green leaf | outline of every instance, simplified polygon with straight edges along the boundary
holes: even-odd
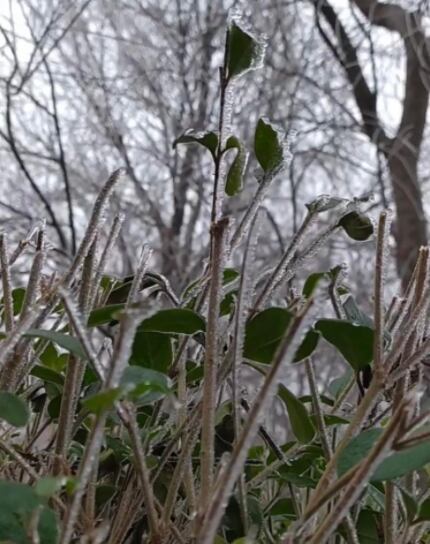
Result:
[[[40,479],[36,484],[34,488],[36,495],[42,498],[49,498],[62,489],[66,485],[68,478],[63,476],[57,477],[48,476]]]
[[[193,129],[189,129],[186,131],[173,142],[173,149],[179,144],[185,144],[196,143],[201,145],[210,151],[214,159],[215,158],[218,146],[218,135],[214,132],[210,131],[204,132],[198,132]]]
[[[373,234],[374,230],[372,221],[366,216],[355,211],[354,211],[347,214],[339,220],[338,226],[342,227],[348,236],[353,239],[357,241],[364,241],[368,239]]]
[[[24,335],[28,337],[41,338],[52,341],[53,342],[70,353],[74,354],[80,358],[86,359],[86,355],[84,349],[82,345],[78,339],[70,335],[54,331],[37,329],[29,329]]]
[[[343,425],[350,424],[348,420],[335,415],[325,414],[324,417],[324,421],[327,427],[328,426],[339,425]],[[312,414],[311,419],[315,427],[317,427],[318,422],[316,416]]]
[[[282,339],[292,319],[292,315],[287,309],[274,307],[263,310],[250,319],[246,326],[245,332],[244,353],[244,357],[264,364],[270,364]]]
[[[428,442],[392,454],[383,461],[375,471],[371,477],[372,482],[392,480],[396,479],[422,467],[430,462],[430,448]],[[341,454],[338,463],[338,471],[339,475],[343,474],[358,463],[367,456],[375,442],[379,439],[383,431],[380,427],[364,431],[350,441]]]
[[[20,288],[13,289],[12,294],[13,307],[13,311],[14,315],[16,315],[20,313],[22,308],[22,304],[23,304],[26,292],[26,289],[22,287],[18,287]]]
[[[169,369],[173,359],[173,355],[171,339],[167,334],[147,332],[138,330],[133,341],[132,352],[130,359],[130,364],[147,368],[166,373]]]
[[[31,512],[40,505],[40,500],[30,486],[24,484],[1,480],[0,483],[0,512],[23,513]]]
[[[373,328],[374,326],[373,320],[359,308],[352,296],[349,296],[343,304],[343,306],[347,319],[351,322]]]
[[[117,317],[119,312],[124,309],[124,303],[118,303],[109,305],[93,310],[90,314],[88,320],[88,326],[91,327],[103,325],[109,323]]]
[[[307,332],[299,347],[296,352],[293,362],[297,363],[309,357],[313,353],[317,346],[319,341],[320,335],[318,332],[313,329],[307,330]]]
[[[35,489],[25,484],[0,481],[0,542],[10,542],[16,544],[28,544],[27,532],[27,528],[29,517],[35,509],[44,503],[46,497],[41,497],[37,495]],[[53,511],[45,506],[40,513],[38,527],[38,531],[41,543],[46,544],[57,544],[58,540],[58,526],[57,517]]]
[[[357,325],[346,321],[333,319],[321,319],[315,323],[314,328],[321,333],[325,340],[337,348],[342,355],[355,371],[358,371],[371,363],[373,359],[373,341],[374,331],[369,327]]]
[[[333,197],[328,195],[321,195],[309,203],[305,204],[308,209],[310,213],[314,214],[315,213],[319,213],[334,209],[346,201],[346,199],[337,197]]]
[[[223,298],[220,304],[220,316],[223,316],[228,315],[232,313],[234,309],[237,296],[237,290],[234,290],[227,293],[226,294]]]
[[[248,158],[248,154],[242,143],[234,136],[230,136],[227,141],[225,151],[232,149],[236,149],[236,155],[228,171],[226,179],[225,190],[226,194],[231,197],[235,195],[241,191],[243,187],[243,178],[247,163]]]
[[[222,281],[223,285],[227,285],[231,283],[236,280],[239,276],[240,274],[236,269],[232,268],[225,268],[223,271],[223,277]]]
[[[359,434],[359,435],[353,438],[344,449],[341,454],[338,461],[338,475],[342,475],[357,464],[363,459],[364,459],[369,452],[376,441],[381,435],[383,431],[379,428],[373,428]]]
[[[374,324],[373,319],[360,309],[355,300],[350,294],[343,304],[344,311],[348,320],[356,324],[366,326],[370,328],[374,328]],[[385,343],[389,343],[391,339],[391,335],[388,331],[384,331],[384,337]]]
[[[88,397],[82,401],[83,406],[91,413],[100,414],[105,411],[109,410],[113,408],[115,402],[120,398],[122,394],[122,390],[119,386],[108,390],[102,391]]]
[[[48,368],[56,372],[60,372],[64,370],[69,358],[69,353],[60,353],[55,343],[50,342],[46,343],[42,338],[39,343],[45,342],[46,346],[40,356],[40,360],[44,368]]]
[[[317,272],[309,275],[304,284],[302,291],[302,295],[307,298],[310,298],[314,293],[321,281],[328,278],[328,272]]]
[[[44,507],[40,514],[38,529],[40,538],[40,542],[44,544],[57,544],[59,539],[58,522],[56,514],[51,509]]]
[[[328,391],[336,400],[348,384],[352,377],[353,373],[351,369],[348,369],[343,375],[337,378],[333,379],[330,383],[328,387]]]
[[[173,309],[161,310],[149,318],[144,320],[139,326],[138,330],[140,331],[166,333],[173,334],[183,334],[192,335],[198,332],[205,331],[205,321],[202,316],[192,310],[184,308],[175,308]]]
[[[264,172],[267,173],[276,171],[283,165],[284,159],[284,135],[281,135],[279,131],[274,128],[272,124],[264,119],[260,119],[257,124],[254,143],[255,154],[258,161]]]
[[[26,403],[18,396],[9,392],[4,391],[0,391],[0,418],[15,427],[24,427],[28,422],[30,414]]]
[[[61,374],[47,367],[39,365],[35,365],[32,369],[30,373],[33,376],[37,377],[46,382],[55,384],[60,386],[64,385],[64,376]]]
[[[417,519],[421,521],[422,520],[430,521],[430,498],[426,498],[419,506]],[[413,500],[411,497],[409,499]]]
[[[312,422],[311,417],[308,413],[303,403],[288,389],[284,386],[280,384],[278,391],[278,395],[284,403],[286,407],[293,432],[297,439],[302,443],[308,443],[312,441],[315,435],[315,428]]]
[[[269,517],[274,517],[278,519],[296,519],[296,515],[292,500],[289,496],[288,498],[282,498],[277,500],[270,509],[268,513]]]
[[[149,369],[136,366],[127,366],[124,371],[120,383],[121,387],[126,394],[128,398],[135,400],[150,392],[153,393],[161,393],[159,398],[170,393],[171,387],[171,383],[169,379],[165,374]]]
[[[377,513],[369,509],[362,509],[359,514],[356,526],[357,532],[359,539],[360,544],[382,544],[382,541],[380,537],[380,532],[378,528],[378,518]]]
[[[18,516],[14,513],[9,511],[1,510],[0,513],[0,542],[3,544],[28,544],[27,532],[20,521]]]
[[[232,21],[228,34],[227,50],[226,75],[228,81],[245,73],[250,70],[259,68],[262,64],[264,58],[265,44],[243,29],[236,21]]]
[[[405,490],[400,487],[399,488],[406,511],[408,521],[410,524],[415,517],[418,511],[418,505],[414,497],[413,497]],[[430,516],[430,511],[428,513]]]

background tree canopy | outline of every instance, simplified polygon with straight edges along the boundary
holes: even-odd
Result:
[[[227,13],[244,7],[238,2],[123,0],[51,1],[23,0],[2,3],[0,15],[1,87],[0,150],[3,167],[0,204],[2,225],[12,222],[18,236],[42,216],[48,220],[50,241],[58,250],[58,260],[68,259],[76,249],[76,240],[83,228],[85,214],[103,178],[119,163],[124,164],[133,183],[116,207],[127,208],[127,220],[121,239],[123,259],[115,265],[125,273],[131,272],[130,260],[142,231],[156,249],[162,271],[180,286],[196,275],[191,256],[206,257],[209,251],[203,233],[210,217],[210,183],[199,173],[209,158],[194,146],[172,149],[172,143],[185,127],[216,129],[218,109],[216,79],[210,76],[219,64]],[[302,205],[312,195],[327,192],[346,197],[371,191],[375,194],[374,207],[393,207],[397,215],[392,230],[396,246],[398,274],[407,279],[419,248],[427,239],[425,215],[428,180],[425,148],[428,95],[428,43],[424,32],[428,21],[425,2],[391,2],[327,0],[247,2],[240,16],[263,36],[268,44],[265,71],[244,79],[235,87],[235,123],[241,126],[245,142],[250,142],[255,121],[265,115],[289,133],[293,155],[289,170],[277,181],[277,189],[267,202],[264,235],[268,256],[279,249],[301,220]],[[253,161],[247,164],[247,191],[228,204],[236,210],[243,209],[255,184]],[[360,258],[351,249],[350,260]]]

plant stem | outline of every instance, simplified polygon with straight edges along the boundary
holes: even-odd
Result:
[[[231,455],[230,461],[218,479],[211,501],[199,534],[199,544],[212,544],[220,521],[227,505],[227,501],[237,480],[240,476],[249,449],[258,431],[261,420],[264,416],[266,410],[273,399],[284,362],[289,361],[294,357],[296,346],[294,340],[305,316],[309,308],[310,302],[301,313],[295,317],[281,342],[265,380],[253,404]]]
[[[211,258],[211,279],[209,287],[208,316],[207,321],[206,344],[204,367],[201,448],[201,476],[200,507],[202,512],[206,512],[208,506],[213,483],[214,459],[215,415],[217,383],[217,372],[219,361],[219,307],[221,300],[221,289],[222,273],[225,250],[226,230],[229,220],[225,218],[212,225],[211,232],[212,247]]]

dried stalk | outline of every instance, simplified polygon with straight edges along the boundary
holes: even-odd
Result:
[[[296,335],[309,308],[309,303],[293,320],[280,344],[269,371],[249,413],[237,442],[232,452],[230,460],[226,467],[217,480],[210,504],[199,534],[199,543],[204,544],[212,544],[219,524],[226,507],[227,501],[243,468],[248,450],[254,440],[259,428],[259,424],[274,397],[280,374],[284,361],[289,361],[294,357],[296,346]]]
[[[235,310],[235,324],[233,340],[232,387],[234,432],[236,441],[241,429],[241,421],[240,417],[241,403],[240,386],[241,388],[240,371],[242,363],[245,334],[246,317],[250,308],[248,307],[252,296],[252,282],[250,276],[250,268],[249,264],[254,256],[258,236],[254,236],[258,215],[255,216],[250,226],[247,242],[242,262],[239,288]],[[239,479],[239,499],[244,530],[247,535],[248,517],[245,475],[243,473]]]
[[[64,467],[70,442],[72,438],[72,432],[76,409],[78,404],[82,383],[87,361],[71,354],[69,360],[66,371],[57,430],[55,449],[55,454],[56,458],[53,469],[55,474],[59,474]],[[79,314],[85,322],[90,309],[91,293],[93,282],[97,239],[96,235],[84,260],[79,296],[78,307]]]
[[[13,300],[12,295],[12,287],[9,263],[9,255],[7,237],[5,233],[0,233],[0,266],[3,294],[3,303],[4,307],[3,310],[5,326],[6,331],[9,332],[13,330],[14,326]]]
[[[346,514],[361,494],[363,488],[379,464],[387,455],[390,452],[399,428],[403,423],[404,419],[407,415],[408,407],[408,402],[404,401],[399,407],[389,424],[365,460],[361,464],[347,486],[345,486],[342,496],[340,497],[330,513],[309,540],[309,544],[324,544],[330,536],[335,530]]]
[[[211,255],[211,279],[209,289],[209,296],[206,341],[206,345],[204,365],[202,423],[201,450],[201,485],[199,503],[202,512],[206,512],[208,506],[213,484],[215,424],[215,417],[217,382],[217,371],[219,363],[219,307],[221,300],[221,287],[223,264],[225,252],[225,237],[228,220],[224,218],[212,226],[211,231],[212,248]]]
[[[78,470],[77,481],[77,486],[74,492],[70,505],[63,523],[63,527],[60,540],[60,544],[69,544],[72,538],[82,499],[96,463],[102,442],[107,415],[107,411],[103,410],[95,417],[93,426],[90,432]],[[118,386],[121,375],[128,362],[136,329],[141,319],[141,312],[128,312],[123,314],[120,324],[120,328],[110,366],[108,370],[106,379],[103,390],[107,391]]]

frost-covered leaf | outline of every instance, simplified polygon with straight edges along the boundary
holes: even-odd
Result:
[[[284,139],[284,135],[268,121],[262,118],[258,121],[255,133],[254,147],[256,157],[261,167],[265,173],[274,172],[281,168],[284,162],[286,151]]]
[[[121,378],[120,384],[124,392],[128,398],[137,399],[148,393],[158,393],[159,398],[170,393],[171,383],[167,375],[153,370],[137,366],[128,366],[125,369]]]
[[[147,368],[162,372],[167,372],[173,360],[172,342],[170,336],[164,333],[140,331],[138,330],[133,341],[132,352],[130,359],[130,364]]]
[[[355,371],[359,371],[371,363],[373,359],[373,346],[374,330],[366,326],[357,325],[346,321],[334,319],[321,319],[316,322],[314,327],[324,338],[328,342],[338,349],[345,359],[352,367]]]
[[[375,470],[370,479],[372,482],[392,480],[396,479],[422,467],[430,462],[430,452],[429,441],[407,449],[393,453],[386,458]],[[373,428],[364,431],[352,439],[342,452],[338,462],[338,471],[340,476],[356,465],[368,455],[376,441],[380,438],[383,432],[383,428]]]
[[[327,280],[329,276],[327,272],[316,272],[309,275],[304,284],[302,291],[302,295],[307,298],[310,298],[313,294],[322,280],[326,279]]]
[[[317,346],[319,341],[320,336],[319,332],[318,332],[313,329],[309,329],[305,335],[297,350],[295,356],[293,360],[294,363],[298,363],[307,358],[313,353]]]
[[[279,386],[278,394],[279,398],[283,401],[287,410],[291,426],[294,434],[299,441],[303,443],[307,443],[311,442],[315,435],[315,429],[310,416],[307,411],[303,403],[287,388],[283,385]]]
[[[139,331],[154,332],[176,334],[187,334],[192,335],[198,332],[204,331],[206,327],[206,323],[202,316],[190,309],[184,308],[174,308],[172,309],[160,310],[152,316],[146,319],[140,324],[138,329]]]
[[[80,341],[76,338],[68,334],[61,333],[56,331],[37,329],[29,329],[25,334],[26,337],[41,338],[52,341],[53,342],[70,353],[71,353],[81,358],[86,358],[86,354],[82,345]]]
[[[366,216],[358,212],[354,211],[347,214],[339,220],[338,226],[342,227],[348,236],[353,239],[357,241],[364,241],[368,239],[373,234],[374,230],[373,224],[371,220]]]
[[[110,304],[96,309],[91,312],[88,319],[88,326],[91,327],[107,324],[116,319],[121,311],[124,307],[124,303],[119,303],[115,304]]]
[[[234,196],[242,190],[243,186],[243,178],[248,158],[248,154],[242,143],[234,136],[230,136],[227,141],[225,150],[227,151],[232,149],[236,150],[236,155],[228,171],[225,186],[225,191],[228,196]]]
[[[265,47],[265,43],[251,34],[240,25],[238,21],[233,20],[229,28],[227,48],[226,77],[228,81],[249,71],[260,68],[264,59]]]
[[[215,158],[216,153],[218,145],[218,136],[215,132],[211,131],[203,132],[196,131],[193,129],[189,129],[186,131],[173,142],[173,149],[179,144],[185,144],[196,143],[201,145],[210,151],[213,157]]]
[[[333,197],[329,195],[321,195],[309,203],[305,204],[310,213],[319,213],[334,209],[347,200],[337,197]]]
[[[272,307],[264,310],[255,315],[246,325],[244,348],[244,357],[265,364],[270,364],[272,361],[280,342],[284,336],[292,318],[292,314],[287,309]]]

